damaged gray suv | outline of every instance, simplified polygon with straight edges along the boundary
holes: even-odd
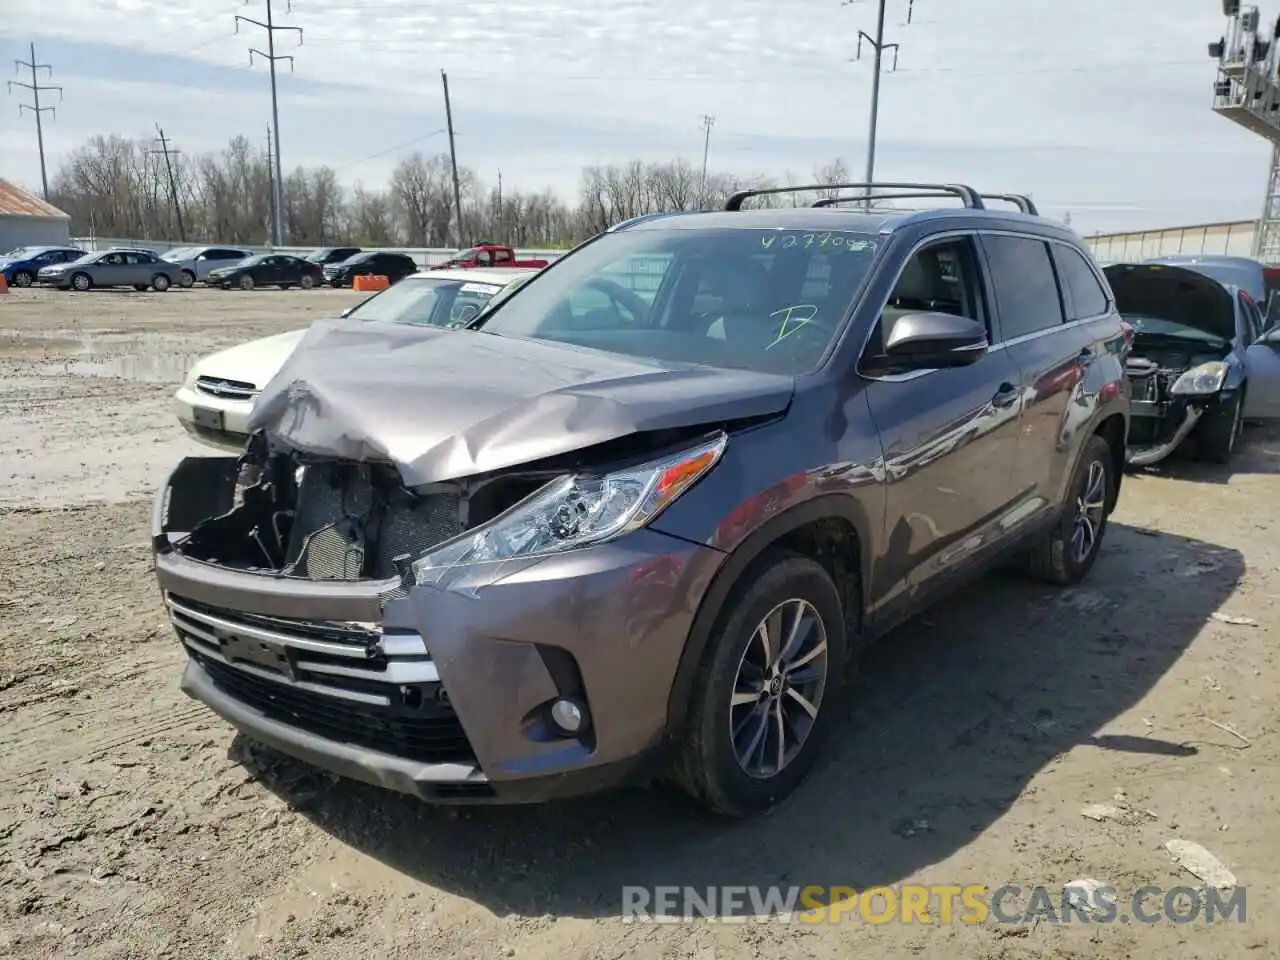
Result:
[[[329,771],[438,802],[535,802],[653,776],[670,778],[719,814],[746,817],[788,796],[816,763],[866,645],[955,585],[1011,559],[1054,584],[1077,583],[1095,562],[1121,483],[1129,412],[1124,357],[1131,341],[1108,285],[1076,235],[1015,196],[1020,211],[991,209],[974,189],[955,185],[853,184],[811,208],[743,208],[757,190],[734,196],[722,211],[638,217],[584,243],[459,330],[336,320],[315,324],[257,402],[242,457],[184,459],[159,493],[153,519],[155,566],[164,601],[188,657],[182,687],[253,739]],[[935,197],[929,210],[878,212],[847,208],[873,195]]]

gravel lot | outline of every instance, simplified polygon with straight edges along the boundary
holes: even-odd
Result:
[[[995,576],[891,637],[871,658],[828,763],[787,806],[759,822],[728,826],[695,818],[676,797],[640,790],[542,808],[443,810],[325,776],[254,746],[176,689],[182,657],[162,615],[145,537],[150,492],[180,455],[197,450],[175,423],[168,397],[193,358],[212,350],[339,311],[359,296],[335,291],[237,293],[196,290],[162,294],[14,292],[0,299],[0,801],[0,955],[16,958],[293,957],[643,958],[1052,957],[1280,957],[1280,865],[1276,600],[1280,598],[1280,432],[1255,429],[1230,472],[1181,462],[1127,480],[1103,556],[1086,586],[1062,593]],[[1228,866],[1248,893],[1245,923],[887,925],[711,924],[621,924],[622,885],[803,884],[1005,884],[1058,886],[1086,876],[1116,885],[1123,899],[1143,884],[1199,886],[1162,846],[1173,837],[1199,842]],[[1100,821],[1080,813],[1089,804],[1111,805]]]

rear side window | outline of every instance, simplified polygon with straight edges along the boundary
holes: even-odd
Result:
[[[1107,294],[1083,255],[1075,249],[1064,244],[1056,244],[1054,248],[1061,279],[1070,296],[1072,305],[1069,320],[1091,319],[1107,312],[1109,300]]]
[[[1064,312],[1056,277],[1047,242],[1028,238],[985,234],[982,239],[992,277],[993,291],[999,314],[1002,340],[1006,341],[1061,325],[1064,321]]]

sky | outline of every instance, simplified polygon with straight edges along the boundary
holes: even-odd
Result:
[[[861,178],[865,168],[873,70],[869,43],[857,56],[859,31],[875,36],[877,0],[296,0],[272,5],[274,23],[303,30],[277,33],[278,80],[282,165],[331,165],[347,184],[384,185],[397,159],[415,150],[448,150],[440,71],[448,71],[459,163],[507,189],[551,190],[573,200],[583,165],[683,157],[700,166],[704,145],[703,116],[712,116],[709,167],[736,174],[803,177],[838,156]],[[1271,151],[1265,142],[1210,110],[1215,67],[1206,50],[1226,29],[1219,0],[909,0],[887,0],[884,39],[899,48],[885,53],[875,158],[877,179],[969,182],[983,191],[1031,193],[1043,212],[1088,233],[1254,218],[1260,212]],[[267,0],[5,0],[0,29],[0,73],[34,44],[39,62],[53,65],[39,80],[63,87],[45,96],[58,112],[44,117],[48,167],[95,133],[154,138],[158,123],[176,148],[188,153],[219,149],[236,133],[266,143],[271,107],[268,68],[248,48],[267,49],[266,31],[233,17],[267,18]],[[0,101],[0,176],[36,189],[41,182],[34,119],[17,105],[30,94],[16,87]]]

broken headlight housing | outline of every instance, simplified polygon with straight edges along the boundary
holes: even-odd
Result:
[[[1222,387],[1227,375],[1228,367],[1224,361],[1211,361],[1190,369],[1179,376],[1170,389],[1172,394],[1183,396],[1205,396],[1218,392]]]
[[[451,568],[554,554],[611,540],[645,526],[715,466],[727,445],[727,434],[721,433],[698,445],[653,461],[602,474],[574,474],[557,478],[491,521],[429,551],[410,564],[415,584],[435,584]]]

